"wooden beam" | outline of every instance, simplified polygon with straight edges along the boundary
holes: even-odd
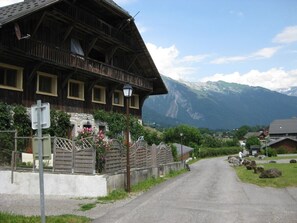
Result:
[[[38,22],[34,30],[31,35],[33,38],[34,36],[38,30],[44,19],[47,14],[48,13],[44,12]]]
[[[61,90],[65,88],[69,80],[73,75],[74,73],[75,75],[76,71],[72,72],[70,72],[67,76],[62,83],[62,85]]]
[[[137,54],[135,55],[134,55],[130,63],[127,68],[127,71],[130,71],[131,68],[135,62],[138,56]]]
[[[27,84],[31,83],[31,82],[36,74],[37,70],[40,70],[38,69],[42,66],[43,62],[40,62],[34,65],[32,70],[30,71]]]
[[[96,43],[98,39],[98,37],[95,37],[91,42],[88,47],[87,51],[86,52],[86,56],[88,56],[90,52]]]
[[[88,92],[92,92],[91,91],[97,83],[99,83],[101,78],[98,78],[93,81],[91,81],[91,84],[89,84]]]
[[[73,24],[69,26],[65,33],[63,40],[61,43],[61,45],[65,42],[74,28],[75,24],[74,22]]]
[[[116,47],[111,47],[113,48],[109,51],[108,56],[108,63],[110,63],[112,58],[115,53],[119,48],[119,46],[114,46]]]

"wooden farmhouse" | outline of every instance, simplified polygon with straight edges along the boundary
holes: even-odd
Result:
[[[99,124],[94,121],[92,111],[99,109],[116,112],[125,112],[124,98],[122,91],[124,84],[130,84],[133,88],[133,94],[129,104],[130,113],[141,118],[142,114],[142,106],[146,98],[151,95],[167,94],[167,90],[138,30],[131,15],[111,0],[26,0],[22,2],[0,8],[0,101],[10,104],[21,104],[29,108],[39,100],[50,103],[51,108],[62,110],[71,114],[71,121],[74,127],[73,133],[78,131],[84,126],[99,128]]]

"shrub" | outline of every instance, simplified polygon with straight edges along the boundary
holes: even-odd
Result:
[[[175,145],[171,144],[170,146],[173,157],[173,159],[176,163],[178,160],[177,149]]]
[[[196,150],[194,152],[197,157],[205,158],[203,157],[210,157],[226,155],[237,154],[242,149],[239,147],[222,147],[218,148],[204,148],[194,149]]]
[[[90,128],[84,128],[83,130],[78,132],[78,136],[76,138],[78,144],[82,144],[86,141],[92,145],[96,151],[96,170],[99,174],[100,173],[103,171],[105,163],[105,156],[106,152],[109,148],[109,143],[103,139],[105,139],[105,137],[104,133],[100,130],[97,134]]]
[[[277,152],[276,149],[274,149],[270,147],[267,148],[267,153],[268,157],[276,157],[277,156]]]
[[[286,154],[287,153],[287,149],[283,146],[280,147],[276,149],[278,155],[279,154]]]

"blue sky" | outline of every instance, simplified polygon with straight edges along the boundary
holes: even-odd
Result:
[[[168,77],[190,81],[210,81],[222,80],[256,86],[262,86],[270,89],[274,89],[293,86],[297,86],[297,0],[291,0],[164,0],[114,0],[133,16],[138,12],[135,21],[160,72]]]
[[[160,73],[177,80],[195,81],[214,81],[221,80],[256,86],[260,86],[271,89],[284,88],[297,85],[297,0],[172,0],[115,0],[116,3],[129,12],[131,16],[136,15],[135,22]],[[14,2],[11,0],[0,0],[0,6]]]

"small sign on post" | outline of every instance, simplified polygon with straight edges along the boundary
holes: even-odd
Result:
[[[44,187],[43,166],[43,154],[42,133],[42,129],[49,128],[50,126],[50,108],[49,103],[41,103],[41,100],[38,100],[36,105],[31,106],[31,113],[32,129],[37,129],[38,154],[39,166],[39,172],[40,194],[40,199],[41,219],[41,223],[45,223],[46,219],[45,217],[44,196]]]
[[[37,115],[39,108],[40,110],[40,124],[42,129],[45,129],[50,127],[50,104],[48,103],[42,103],[40,107],[36,106],[38,105],[33,105],[31,108],[31,119],[32,129],[34,129],[34,130],[38,129],[38,115]]]

